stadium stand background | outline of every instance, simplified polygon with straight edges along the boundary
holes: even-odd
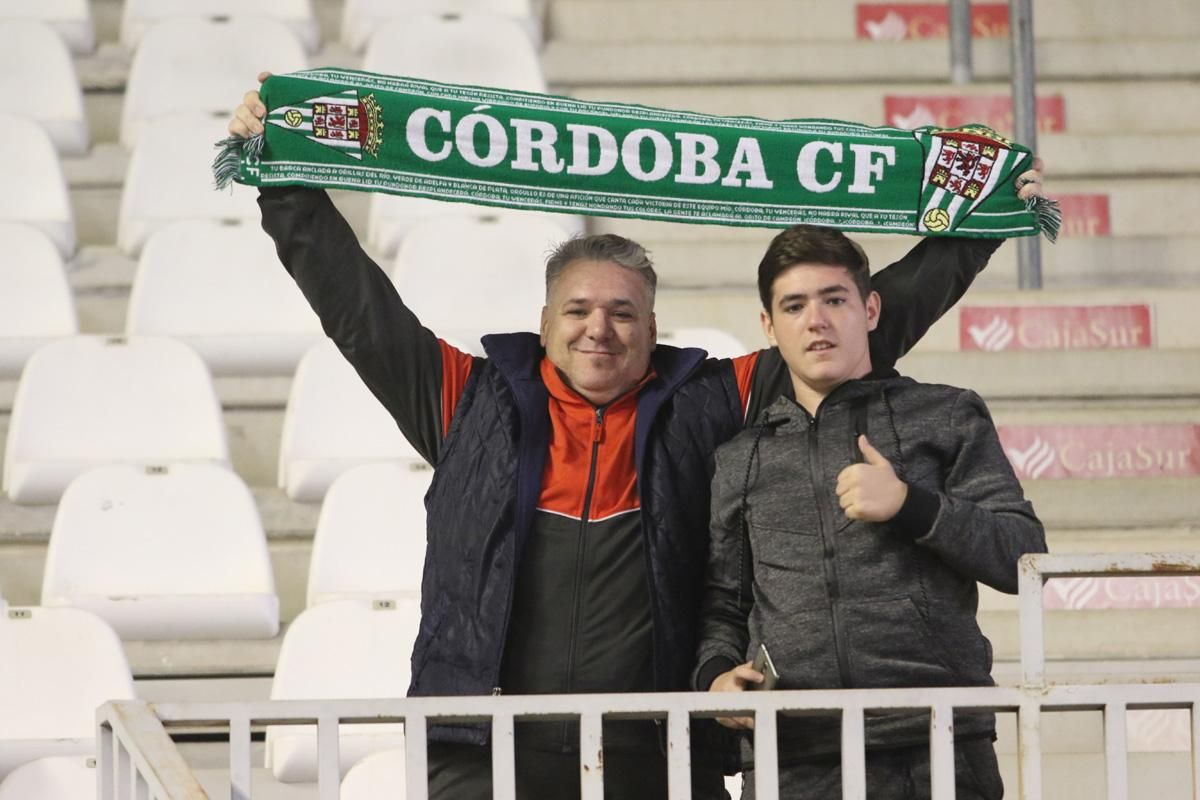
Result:
[[[397,7],[462,15],[421,24],[460,26],[482,2],[206,2],[223,21],[180,23],[169,14],[206,4],[160,0],[0,1],[0,82],[10,100],[3,113],[5,190],[0,206],[0,438],[9,448],[0,507],[0,646],[34,648],[11,634],[25,607],[85,607],[120,629],[136,696],[151,699],[246,699],[313,696],[346,680],[333,666],[273,684],[284,635],[309,603],[365,598],[411,625],[414,551],[394,547],[377,563],[322,562],[309,585],[312,552],[331,550],[339,523],[367,537],[387,535],[349,512],[394,480],[397,505],[366,509],[422,538],[418,499],[428,476],[361,389],[342,375],[258,228],[252,193],[208,193],[206,151],[257,70],[327,64],[401,71],[413,22],[385,24],[370,15]],[[1200,4],[1188,0],[1037,0],[1039,140],[1053,196],[1062,196],[1067,214],[1063,240],[1043,249],[1045,290],[1017,293],[1015,247],[1004,245],[968,295],[900,366],[918,378],[974,387],[989,401],[1011,456],[1058,552],[1194,551],[1200,548],[1200,273]],[[951,86],[938,16],[905,15],[885,4],[803,0],[545,0],[543,4],[501,3],[518,55],[500,56],[504,81],[584,98],[777,118],[819,116],[904,126],[982,121],[1007,131],[1007,40],[996,4],[976,3],[975,84]],[[339,191],[334,197],[364,243],[433,316],[459,288],[429,286],[439,237],[477,244],[508,230],[509,215],[524,232],[523,260],[561,230],[620,231],[652,249],[662,278],[657,311],[666,342],[699,341],[698,325],[753,348],[760,342],[752,269],[770,237],[769,231],[472,211],[462,206],[425,207]],[[1058,584],[1047,636],[1056,679],[1200,680],[1200,585],[1195,578],[1117,583],[1086,579]],[[215,542],[203,524],[249,527],[238,570],[202,569],[194,586],[154,559],[186,552],[86,521],[89,491],[161,533]],[[1185,797],[1187,715],[1150,712],[1130,719],[1134,797]],[[1046,719],[1049,796],[1097,796],[1103,740],[1099,718]],[[47,680],[6,672],[0,696],[23,696],[20,716],[66,704],[73,737],[96,694],[63,692],[71,653],[48,650],[31,664]],[[33,433],[11,436],[21,368],[35,347],[89,334],[79,366],[53,373],[20,422]],[[467,350],[481,329],[534,324],[539,265],[517,260],[512,302],[485,304],[452,336]],[[304,760],[302,745],[256,743],[263,797],[312,797]],[[200,490],[210,506],[177,527],[157,521],[163,485],[231,466],[235,485]],[[985,591],[979,619],[995,647],[999,683],[1017,681],[1016,601]],[[136,368],[141,336],[174,336],[201,356],[189,369],[195,390],[151,376],[184,360],[169,343]],[[184,750],[208,786],[221,781],[223,748],[194,740]],[[183,423],[183,404],[218,421],[204,441],[168,442]],[[887,264],[913,245],[911,237],[862,236],[875,265]],[[69,553],[72,524],[92,531],[96,553]],[[71,478],[113,461],[140,467],[108,468],[58,500]],[[302,421],[342,416],[349,407],[356,428],[321,429]],[[154,597],[140,621],[112,596]],[[387,674],[362,680],[386,695],[405,681]],[[123,418],[163,425],[113,437]],[[31,735],[11,714],[0,740]],[[244,11],[269,6],[279,19],[247,22]],[[305,394],[303,372],[333,374],[307,382],[337,390]],[[51,29],[28,20],[35,7],[59,17]],[[118,675],[96,690],[106,697],[128,691]],[[422,235],[414,218],[447,213]],[[396,660],[405,647],[383,643],[378,657]],[[23,759],[0,743],[0,768]],[[440,74],[474,67],[450,56]],[[999,748],[1011,756],[1015,742],[1009,728]],[[77,757],[65,769],[80,782]],[[163,183],[168,162],[182,170]]]

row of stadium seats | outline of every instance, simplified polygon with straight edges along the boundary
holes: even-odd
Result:
[[[40,604],[45,607],[67,607],[90,611],[103,619],[125,640],[264,639],[279,633],[279,605],[264,533],[253,495],[236,473],[218,465],[185,463],[168,466],[113,465],[93,468],[73,480],[59,502],[50,536]],[[383,596],[419,597],[425,543],[424,498],[433,470],[420,463],[380,462],[349,469],[334,482],[322,504],[313,544],[306,595],[306,607],[333,600]]]
[[[89,797],[97,782],[92,764],[85,759],[95,754],[95,709],[104,702],[137,697],[126,656],[114,630],[94,614],[71,608],[9,608],[0,621],[0,652],[15,655],[0,662],[0,747],[0,800]],[[276,700],[363,699],[404,697],[409,684],[409,658],[420,620],[419,600],[411,595],[360,600],[337,600],[309,608],[291,624],[282,642],[269,696]],[[264,763],[281,783],[310,782],[316,779],[317,749],[315,726],[268,727]],[[404,747],[403,724],[379,726],[345,725],[339,729],[340,771],[344,776],[356,762],[374,753]]]
[[[150,27],[162,22],[177,19],[270,19],[288,25],[311,53],[321,45],[322,36],[311,0],[122,0],[119,43],[133,50]],[[530,0],[406,0],[403,4],[388,0],[344,0],[340,27],[342,43],[360,51],[373,31],[389,18],[421,13],[440,14],[491,13],[512,18],[525,26],[534,41],[541,41],[541,27]],[[40,0],[35,3],[9,3],[3,10],[3,18],[36,20],[51,25],[75,54],[91,53],[96,46],[96,34],[90,3],[86,0]]]
[[[228,20],[176,19],[155,24],[144,33],[134,53],[123,101],[120,142],[132,150],[150,120],[185,111],[226,115],[264,64],[281,73],[302,70],[309,66],[303,43],[289,26],[272,19],[237,17]],[[481,14],[447,17],[409,15],[374,28],[363,62],[364,70],[433,77],[450,82],[478,82],[537,92],[546,91],[537,53],[522,25],[508,18]],[[79,156],[90,149],[80,85],[67,46],[45,22],[0,18],[0,87],[7,96],[24,98],[7,107],[42,124],[61,154]]]
[[[127,336],[160,335],[180,338],[198,351],[214,374],[280,375],[293,373],[301,355],[323,336],[319,322],[277,258],[272,240],[250,219],[226,226],[213,222],[176,222],[149,235],[134,278],[124,329]],[[401,294],[431,329],[467,343],[465,350],[478,350],[477,338],[483,331],[528,329],[538,319],[543,291],[543,263],[547,252],[570,233],[550,221],[537,217],[506,215],[477,219],[462,217],[430,218],[416,226],[387,268]],[[49,339],[78,332],[73,300],[60,255],[41,231],[25,225],[0,223],[6,246],[0,296],[0,379],[16,377],[31,352]],[[457,287],[470,283],[480,290],[463,296]],[[479,273],[481,263],[489,263],[489,270]]]
[[[5,450],[3,489],[14,502],[25,504],[56,503],[71,481],[91,467],[107,464],[173,465],[195,463],[230,466],[230,456],[222,413],[209,372],[201,358],[185,344],[165,337],[79,337],[64,338],[43,346],[27,363],[17,387]],[[380,461],[421,461],[392,420],[328,339],[314,344],[298,365],[287,404],[279,459],[278,482],[293,500],[319,502],[334,479],[354,465]],[[672,340],[684,344],[690,335],[724,341],[729,355],[746,351],[725,333],[678,330]]]

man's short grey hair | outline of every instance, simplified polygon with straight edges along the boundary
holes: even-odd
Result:
[[[613,234],[600,234],[588,236],[575,236],[559,244],[548,256],[546,264],[546,296],[548,301],[553,284],[568,266],[577,261],[611,262],[637,273],[648,287],[652,302],[656,291],[657,276],[647,250],[635,241]]]

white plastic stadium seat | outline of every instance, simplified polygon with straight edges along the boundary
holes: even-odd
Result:
[[[361,760],[350,769],[341,783],[339,796],[340,800],[377,800],[377,798],[401,798],[405,796],[406,788],[406,758],[404,749],[394,749],[375,753]],[[5,800],[1,793],[0,800]]]
[[[101,619],[80,610],[8,607],[0,616],[0,718],[0,779],[20,765],[41,757],[93,753],[95,749],[95,711],[107,700],[135,698],[129,666],[117,635]]]
[[[219,115],[226,125],[232,105],[241,98],[264,65],[270,65],[273,72],[283,73],[306,69],[307,63],[302,44],[285,24],[269,19],[239,18],[221,22],[195,19],[177,19],[155,25],[142,38],[132,61],[122,111],[120,142],[131,150],[142,136],[146,123],[153,118],[183,112],[203,112]]]
[[[214,143],[227,136],[226,120],[205,115],[181,114],[160,119],[146,125],[145,134],[133,152],[127,169],[119,212],[117,238],[119,247],[128,255],[137,256],[149,236],[159,229],[176,222],[201,220],[258,224],[260,220],[256,189],[236,184],[223,191],[214,190],[211,166],[215,152]]]
[[[429,15],[414,15],[387,23],[373,35],[364,59],[364,70],[452,83],[468,84],[545,93],[546,85],[537,54],[518,24],[507,18],[484,13],[447,18]],[[368,242],[385,256],[394,253],[400,242],[415,224],[428,217],[446,215],[490,218],[516,216],[550,219],[568,235],[584,231],[583,220],[580,216],[489,207],[415,197],[400,197],[378,193],[371,196],[368,218]]]
[[[426,327],[438,333],[474,342],[483,332],[537,331],[545,296],[545,256],[566,237],[560,229],[543,219],[508,217],[481,221],[454,217],[428,219],[412,231],[399,250],[391,274],[401,296]]]
[[[373,32],[390,19],[418,14],[455,15],[488,13],[510,18],[521,26],[535,46],[540,45],[542,34],[541,25],[530,0],[407,0],[403,3],[398,3],[393,0],[345,0],[341,29],[343,42],[358,52],[362,50]]]
[[[349,601],[325,603],[303,611],[288,628],[282,645],[271,689],[271,700],[400,698],[406,696],[410,680],[410,659],[420,620],[419,606],[413,598],[401,598],[394,601],[377,600],[372,603]],[[315,726],[273,726],[267,728],[265,764],[281,782],[310,782],[316,780],[317,747]],[[353,724],[340,726],[339,745],[340,772],[343,777],[352,765],[373,752],[404,747],[403,724]]]
[[[9,2],[4,4],[3,17],[10,19],[28,19],[41,21],[51,25],[74,53],[85,54],[93,51],[96,43],[95,32],[88,0],[38,0],[38,2]]]
[[[97,795],[97,780],[96,757],[78,755],[41,758],[17,768],[0,784],[0,800],[94,800]]]
[[[359,466],[345,473],[334,482],[325,496],[313,541],[307,592],[307,607],[332,600],[367,599],[378,596],[410,596],[419,598],[424,560],[426,536],[424,497],[430,485],[433,470],[421,461],[408,464],[382,463]]]
[[[44,233],[28,225],[0,222],[0,241],[5,242],[0,257],[0,379],[12,379],[18,376],[26,360],[38,347],[58,337],[74,335],[78,329],[71,288],[66,277],[61,256],[54,245]]]
[[[41,347],[27,362],[16,391],[5,453],[3,488],[14,502],[33,504],[55,503],[72,479],[88,469],[110,463],[159,464],[180,462],[230,464],[220,405],[204,362],[185,344],[152,336],[133,339],[79,336],[63,339]]]
[[[291,499],[303,502],[319,502],[335,479],[348,469],[363,464],[383,461],[404,462],[421,462],[422,458],[400,432],[394,420],[369,390],[330,340],[325,340],[312,348],[302,359],[292,384],[282,430],[278,482]]]
[[[124,0],[120,36],[121,44],[131,51],[135,49],[149,28],[166,21],[182,18],[216,20],[235,18],[265,18],[285,23],[303,43],[309,52],[314,52],[320,44],[320,31],[310,0]]]
[[[126,332],[130,335],[165,335],[181,340],[197,350],[215,374],[292,375],[303,353],[324,337],[320,323],[297,286],[279,262],[273,242],[258,225],[220,225],[206,221],[174,224],[153,234],[144,246],[132,287],[126,319]]]
[[[266,541],[253,496],[238,475],[220,465],[180,464],[171,466],[116,465],[94,469],[76,478],[61,497],[50,538],[42,587],[42,606],[81,608],[101,616],[125,640],[271,638],[278,632],[279,608]]]
[[[6,106],[23,116],[34,120],[44,128],[61,154],[81,155],[87,152],[89,145],[88,129],[84,113],[80,87],[67,45],[52,27],[41,21],[4,19],[0,16],[0,96],[8,98]]]
[[[27,223],[43,231],[52,239],[62,255],[67,258],[74,253],[76,244],[73,217],[66,184],[53,142],[43,128],[29,118],[0,114],[0,130],[4,131],[5,145],[0,152],[0,172],[9,190],[0,193],[0,221]]]
[[[704,349],[711,358],[736,358],[752,351],[730,333],[716,328],[691,328],[684,327],[659,331],[658,339],[660,343],[682,348],[687,347]]]

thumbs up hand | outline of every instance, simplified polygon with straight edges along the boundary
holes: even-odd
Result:
[[[854,464],[843,469],[838,477],[836,492],[840,505],[849,519],[873,522],[882,522],[892,519],[903,505],[908,493],[908,486],[898,478],[890,462],[872,446],[865,435],[859,435],[858,444],[866,463]]]

